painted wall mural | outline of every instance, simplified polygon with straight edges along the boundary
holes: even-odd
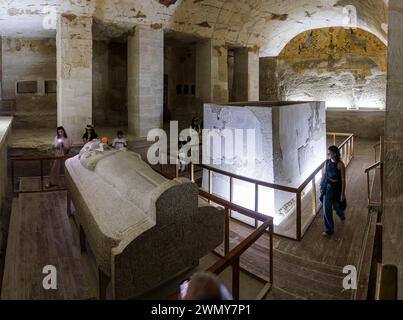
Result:
[[[360,108],[378,108],[383,109],[385,105],[387,60],[387,48],[379,39],[370,33],[360,29],[346,29],[342,27],[326,28],[311,30],[302,33],[289,42],[279,55],[277,65],[277,72],[281,98],[285,100],[325,100],[328,107]]]

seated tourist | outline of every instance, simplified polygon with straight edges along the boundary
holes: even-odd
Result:
[[[197,272],[189,280],[184,282],[181,286],[181,299],[184,300],[233,300],[233,299],[227,288],[223,285],[218,277],[214,274],[210,272]]]
[[[117,133],[117,138],[115,138],[112,144],[112,147],[118,150],[120,150],[124,148],[127,148],[128,144],[123,132],[119,130]]]
[[[179,139],[178,148],[179,164],[179,168],[180,172],[184,172],[186,167],[186,162],[184,159],[186,158],[186,154],[184,153],[182,149],[187,143],[186,141],[180,140]]]
[[[197,122],[199,122],[199,119],[197,117],[193,117],[191,121],[191,126],[190,124],[191,129],[192,129],[199,133],[201,132],[201,125]]]
[[[82,137],[83,141],[84,145],[85,144],[93,140],[98,138],[98,136],[96,132],[95,131],[94,127],[91,125],[87,125],[85,129],[86,130]]]
[[[62,157],[68,154],[71,148],[72,144],[63,126],[57,127],[57,133],[54,139],[55,156]],[[59,184],[60,171],[63,164],[63,159],[57,159],[53,161],[50,173],[50,180],[46,187],[48,188],[56,186]]]

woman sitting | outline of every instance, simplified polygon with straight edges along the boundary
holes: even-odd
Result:
[[[83,141],[84,145],[85,144],[93,140],[98,138],[98,136],[96,132],[95,131],[94,127],[91,125],[87,125],[85,129],[86,130],[82,137]]]

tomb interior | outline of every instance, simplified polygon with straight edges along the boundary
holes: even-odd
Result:
[[[252,102],[223,105],[204,104],[204,128],[212,131],[203,143],[207,142],[209,152],[205,156],[212,167],[231,173],[256,180],[294,188],[298,188],[326,158],[326,125],[325,102]],[[295,210],[295,194],[266,187],[259,186],[258,212],[275,217],[275,224],[278,225]],[[249,182],[234,179],[233,192],[233,197],[237,204],[255,210],[255,185]],[[221,174],[213,173],[212,192],[229,200],[230,194],[230,178]],[[209,179],[208,172],[204,169],[203,176],[203,188],[208,189]],[[214,140],[213,134],[217,134],[218,140]],[[309,192],[306,188],[305,195]]]

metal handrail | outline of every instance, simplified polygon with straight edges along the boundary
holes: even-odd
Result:
[[[384,187],[383,178],[383,162],[379,161],[365,169],[365,173],[367,176],[367,191],[368,205],[371,206],[381,206],[383,202],[382,200],[383,198],[383,191]],[[370,172],[379,168],[380,170],[380,202],[376,202],[372,201],[371,196],[371,192],[372,190],[370,184]]]
[[[293,193],[297,193],[299,189],[295,188],[277,184],[270,183],[265,181],[253,179],[248,177],[242,176],[226,171],[208,165],[200,164],[192,164],[192,165],[220,174],[230,177],[234,179],[239,180],[253,184],[256,184],[263,187],[266,187],[282,191]]]
[[[367,173],[381,166],[381,162],[379,161],[374,164],[365,169],[365,173]]]
[[[316,196],[317,189],[315,176],[323,169],[325,162],[322,162],[306,180],[297,188],[275,184],[242,176],[207,165],[190,163],[190,179],[194,181],[195,166],[201,168],[208,170],[209,181],[208,186],[208,193],[212,195],[212,176],[213,172],[219,174],[230,177],[230,203],[232,203],[233,185],[233,181],[234,179],[250,183],[255,185],[255,212],[258,212],[258,205],[259,201],[258,197],[259,191],[259,186],[265,187],[295,194],[296,200],[296,237],[291,239],[300,241],[303,237],[302,224],[302,198],[303,192],[310,182],[312,185],[312,211],[314,216],[319,212],[320,208]],[[354,156],[354,148],[355,136],[351,133],[337,133],[331,132],[326,135],[347,137],[339,146],[343,160],[346,166],[348,166]],[[160,173],[171,180],[173,178],[167,174],[163,172],[161,164],[159,172]],[[178,170],[176,170],[175,178],[179,176]],[[257,229],[257,219],[255,219],[255,226]],[[278,235],[288,238],[290,237],[279,234]],[[178,169],[178,160],[175,167]],[[313,221],[313,218],[310,222],[310,225]]]
[[[27,157],[11,157],[9,158],[11,165],[12,192],[16,196],[21,193],[30,193],[47,192],[62,191],[67,189],[65,188],[58,188],[44,189],[44,170],[43,163],[44,161],[59,160],[66,160],[72,157],[72,155],[64,155],[62,156],[49,156]],[[15,162],[24,162],[26,161],[39,161],[40,165],[40,176],[41,186],[40,190],[26,191],[15,190]]]
[[[274,226],[272,217],[266,216],[232,203],[222,198],[199,189],[199,195],[204,198],[220,206],[224,207],[225,213],[224,249],[224,256],[210,267],[206,270],[218,275],[224,271],[227,267],[232,266],[232,294],[235,299],[239,299],[240,269],[240,256],[254,244],[261,236],[267,232],[269,233],[270,248],[269,257],[269,282],[272,286],[274,278],[273,247],[273,236]],[[244,215],[261,221],[263,223],[258,228],[232,250],[229,250],[229,210],[235,210]],[[177,292],[167,298],[170,300],[176,300],[179,296]],[[259,294],[259,296],[264,296],[271,287],[265,286],[264,291]]]
[[[367,176],[367,189],[368,205],[371,206],[382,206],[383,200],[383,191],[384,187],[383,176],[383,161],[382,157],[383,143],[383,139],[384,138],[380,137],[380,142],[374,145],[373,146],[375,157],[375,163],[367,168],[365,169],[365,173]],[[380,202],[376,202],[372,201],[371,196],[372,191],[370,185],[370,172],[379,168],[380,170]],[[379,159],[378,161],[378,156],[379,155]],[[379,154],[378,154],[378,150],[379,150]]]

